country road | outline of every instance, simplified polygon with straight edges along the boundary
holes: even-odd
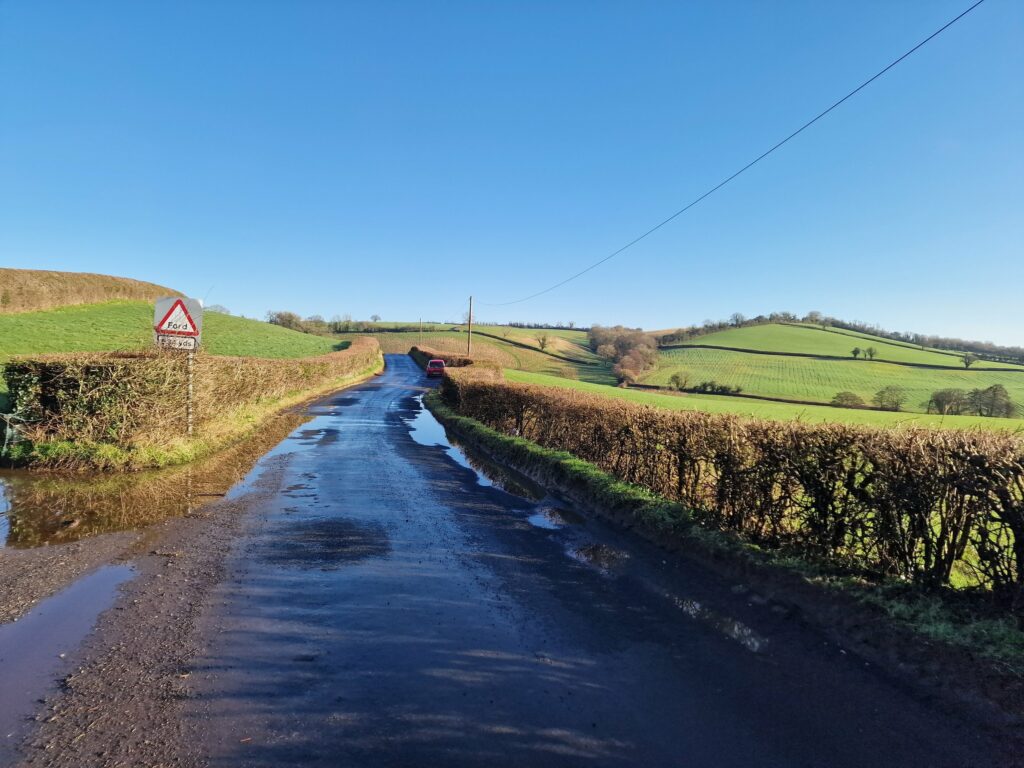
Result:
[[[408,356],[389,355],[384,375],[312,406],[314,417],[261,460],[241,489],[219,504],[241,505],[238,525],[224,546],[226,568],[195,604],[195,619],[177,644],[192,649],[161,717],[155,717],[144,687],[159,677],[150,662],[117,667],[117,691],[88,683],[88,665],[107,665],[96,641],[66,719],[87,723],[92,698],[120,701],[138,686],[132,707],[167,730],[176,755],[159,764],[231,766],[844,766],[986,766],[998,763],[991,740],[977,728],[918,699],[767,600],[565,505],[535,488],[474,469],[420,404],[428,383]],[[29,752],[30,765],[134,765],[130,754],[158,741],[157,733],[106,751],[71,743],[71,730],[57,719]],[[131,604],[110,620],[100,640],[128,655],[161,656],[145,647],[171,619],[152,618],[154,630],[127,630]],[[149,555],[167,567],[138,590],[171,589],[176,554],[163,543]],[[129,738],[129,725],[105,721],[89,731],[88,740]],[[198,566],[178,578],[195,585],[204,571]],[[144,600],[128,592],[121,602]]]

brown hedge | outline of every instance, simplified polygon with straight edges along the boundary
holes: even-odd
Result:
[[[781,548],[807,559],[841,566],[845,571],[872,578],[894,578],[930,587],[952,586],[985,588],[1003,603],[1024,611],[1024,441],[1014,435],[982,431],[911,429],[890,430],[852,425],[759,421],[725,415],[664,410],[570,390],[500,382],[452,370],[442,390],[445,400],[461,413],[507,434],[523,437],[549,448],[568,451],[625,481],[648,488],[691,509],[699,523],[737,532],[762,547]]]
[[[132,447],[157,443],[172,434],[181,435],[185,417],[187,393],[187,358],[183,353],[150,351],[137,353],[109,353],[42,356],[8,362],[4,370],[16,416],[23,421],[22,435],[33,443],[53,441],[86,441]],[[319,387],[369,369],[382,360],[378,344],[373,338],[357,338],[346,350],[315,357],[292,359],[268,359],[197,354],[194,363],[194,423],[198,431],[217,417],[243,406],[272,400]]]
[[[432,359],[440,359],[444,361],[446,366],[450,368],[470,366],[474,364],[474,359],[468,356],[456,353],[442,351],[424,346],[414,346],[410,349],[409,354],[421,367],[425,367],[428,361]]]

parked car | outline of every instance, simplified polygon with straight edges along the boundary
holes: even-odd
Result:
[[[432,359],[427,363],[426,370],[426,375],[429,377],[439,377],[443,375],[445,367],[445,362],[441,359]]]

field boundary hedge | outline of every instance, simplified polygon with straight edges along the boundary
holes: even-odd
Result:
[[[193,408],[194,440],[186,446],[187,358],[183,353],[153,350],[144,352],[54,355],[15,359],[6,364],[4,372],[22,440],[10,449],[12,460],[57,468],[154,466],[195,458],[253,428],[257,422],[282,406],[380,371],[384,362],[375,338],[357,339],[345,350],[313,357],[286,359],[217,356],[201,353],[195,356]]]
[[[664,410],[575,391],[485,379],[466,369],[446,374],[441,391],[445,401],[459,412],[507,435],[522,437],[546,448],[567,451],[620,479],[682,504],[698,523],[713,529],[733,531],[760,548],[773,549],[871,581],[895,580],[929,589],[972,588],[1024,618],[1024,442],[1019,437],[977,430],[881,429],[863,426],[749,420],[730,415]]]
[[[423,402],[459,441],[499,464],[507,465],[587,512],[613,521],[657,545],[676,552],[765,596],[774,606],[809,619],[832,638],[911,687],[942,698],[990,725],[1021,724],[1024,711],[1024,681],[1018,669],[1021,653],[1020,644],[1000,644],[1007,634],[1020,634],[1011,621],[1002,621],[1003,638],[997,638],[990,622],[971,613],[962,614],[941,601],[919,600],[913,591],[897,585],[881,588],[855,580],[831,577],[827,573],[743,542],[735,533],[704,530],[682,505],[620,480],[568,452],[543,447],[531,441],[503,433],[460,413],[445,403],[440,392],[428,394]]]

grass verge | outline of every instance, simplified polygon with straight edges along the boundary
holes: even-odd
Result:
[[[681,505],[617,479],[569,453],[545,448],[524,439],[507,436],[453,411],[435,391],[423,400],[437,418],[472,446],[594,512],[633,529],[646,538],[708,565],[725,577],[740,580],[797,610],[830,633],[838,634],[842,642],[895,675],[944,693],[989,719],[1020,722],[1024,713],[1024,633],[1013,618],[988,606],[982,595],[946,590],[928,593],[899,584],[876,584],[824,564],[809,563],[789,556],[783,551],[766,551],[745,542],[733,534],[701,528]]]

